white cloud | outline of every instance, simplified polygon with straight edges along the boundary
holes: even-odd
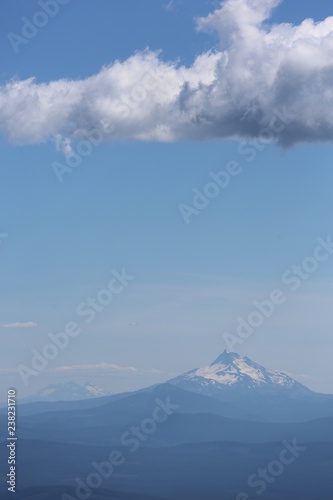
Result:
[[[173,10],[174,6],[175,0],[169,0],[168,2],[163,5],[163,7],[167,12],[168,10],[168,12]]]
[[[156,369],[139,369],[131,366],[127,367],[120,366],[115,364],[105,363],[101,363],[97,364],[71,365],[60,366],[53,369],[46,370],[49,372],[58,373],[68,372],[95,371],[117,372],[120,373],[138,373],[136,374],[145,373],[152,373],[150,374],[163,373]]]
[[[333,40],[333,16],[317,24],[311,19],[304,20],[300,25],[284,24],[269,25],[267,21],[280,0],[226,0],[221,7],[206,17],[197,20],[197,29],[201,31],[217,31],[221,43],[215,52],[207,52],[197,57],[190,67],[181,66],[174,62],[163,62],[158,53],[147,50],[136,54],[122,62],[118,61],[101,69],[98,74],[82,80],[60,80],[40,84],[32,78],[21,81],[11,81],[0,88],[0,130],[9,141],[20,144],[35,144],[52,138],[68,157],[72,155],[72,143],[97,129],[104,140],[166,141],[247,138],[255,136],[272,122],[275,111],[292,110],[293,120],[276,135],[282,145],[289,145],[302,141],[331,141],[333,136],[333,66],[332,62]]]
[[[73,365],[67,365],[57,367],[48,371],[58,372],[77,371],[99,370],[115,372],[137,372],[138,370],[134,367],[124,367],[113,364],[105,363],[101,363],[99,364]]]
[[[38,326],[37,323],[33,322],[16,322],[12,323],[8,323],[3,325],[3,328],[32,328]]]
[[[138,322],[135,321],[131,321],[129,324],[129,326],[134,327],[140,326]]]

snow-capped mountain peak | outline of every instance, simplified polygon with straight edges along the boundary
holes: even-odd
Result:
[[[232,385],[242,381],[257,384],[256,385],[273,383],[285,387],[291,387],[294,385],[295,381],[282,372],[269,370],[252,361],[247,357],[243,357],[236,353],[231,353],[224,351],[215,361],[208,366],[195,370],[194,374],[206,378],[217,381],[219,383],[227,385]]]
[[[110,394],[109,392],[91,383],[87,383],[82,385],[69,381],[56,384],[51,384],[40,390],[32,396],[25,398],[25,402],[40,401],[71,401],[89,399],[97,397],[102,397]]]
[[[236,359],[240,359],[241,357],[238,353],[234,352],[230,352],[226,350],[216,358],[211,364],[211,366],[215,364],[224,364],[231,363]]]
[[[224,393],[234,391],[245,393],[266,392],[275,392],[310,391],[283,372],[277,371],[269,370],[245,357],[233,352],[224,351],[221,355],[210,364],[193,370],[177,377],[171,380],[170,383],[195,392],[202,392],[208,395],[214,395],[218,392]]]

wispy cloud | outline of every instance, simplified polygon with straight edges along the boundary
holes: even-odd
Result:
[[[33,328],[39,325],[36,324],[38,323],[33,322],[29,321],[31,322],[18,322],[8,323],[1,326],[4,328]]]
[[[53,369],[47,370],[50,371],[57,372],[80,371],[88,371],[99,370],[115,372],[137,372],[138,370],[134,367],[123,367],[118,365],[106,363],[99,363],[101,364],[96,364],[74,365],[66,365],[57,367]]]
[[[45,370],[51,372],[57,373],[62,372],[72,372],[101,371],[123,373],[135,373],[139,374],[142,373],[149,374],[149,373],[153,374],[162,373],[162,372],[156,369],[139,369],[133,366],[125,367],[114,364],[106,363],[101,363],[97,364],[70,365],[59,366],[53,369]]]
[[[167,2],[163,4],[163,8],[167,11],[169,12],[173,10],[175,6],[175,0],[171,0],[167,1]]]
[[[0,374],[5,374],[3,375],[10,374],[18,374],[18,372],[17,368],[0,368]]]
[[[45,370],[45,373],[52,373],[57,374],[66,373],[95,372],[99,371],[105,372],[124,373],[147,374],[162,374],[163,372],[159,370],[154,368],[150,369],[141,369],[131,366],[125,367],[114,364],[106,363],[100,363],[96,364],[82,364],[64,365],[49,369]],[[11,374],[18,373],[17,368],[0,368],[0,374]]]
[[[2,241],[3,240],[8,238],[8,234],[6,233],[0,233],[0,245]]]
[[[67,154],[71,154],[72,142],[85,137],[94,129],[102,130],[103,140],[165,141],[246,138],[257,136],[260,131],[271,128],[273,119],[277,140],[284,145],[291,145],[301,141],[333,141],[332,57],[333,16],[317,23],[307,18],[299,26],[288,23],[270,25],[268,21],[280,0],[226,0],[221,7],[205,17],[196,20],[197,31],[218,32],[220,43],[216,50],[200,54],[190,67],[181,66],[176,62],[164,62],[158,53],[147,50],[102,68],[98,74],[82,80],[62,80],[39,83],[33,78],[19,81],[11,81],[0,87],[0,130],[12,143],[39,143],[51,138]],[[273,111],[291,114],[293,118],[286,127],[282,128]],[[104,129],[101,125],[105,120],[112,125]]]

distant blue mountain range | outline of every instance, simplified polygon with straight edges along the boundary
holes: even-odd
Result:
[[[223,352],[212,364],[191,371],[161,384],[134,392],[68,401],[44,401],[51,394],[47,388],[38,394],[39,401],[18,404],[18,436],[19,440],[18,467],[20,474],[19,490],[16,495],[19,500],[52,500],[66,493],[68,498],[75,498],[75,477],[84,478],[96,470],[92,464],[103,464],[113,450],[118,450],[124,459],[122,464],[111,477],[104,478],[101,487],[90,497],[97,500],[107,498],[135,500],[236,500],[238,494],[248,487],[247,480],[258,468],[265,466],[281,453],[282,442],[297,443],[305,450],[292,467],[271,484],[263,496],[263,500],[331,500],[333,451],[333,396],[314,393],[284,373],[268,370],[247,358],[234,353]],[[75,390],[75,397],[81,393],[74,383],[52,386],[52,396],[68,398],[71,390]],[[4,439],[0,444],[0,462],[6,461],[7,444]],[[0,423],[5,429],[7,416],[5,410],[0,410]],[[241,500],[253,498],[245,493]]]

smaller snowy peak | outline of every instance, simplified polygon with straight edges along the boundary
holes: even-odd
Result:
[[[97,397],[102,397],[110,394],[109,392],[102,388],[90,383],[88,383],[84,384],[84,386],[89,393],[91,393],[92,396]]]
[[[25,398],[24,402],[49,401],[47,402],[64,401],[74,401],[106,396],[110,394],[109,392],[91,383],[86,383],[82,385],[70,381],[57,384],[51,384],[40,390],[32,396]]]

